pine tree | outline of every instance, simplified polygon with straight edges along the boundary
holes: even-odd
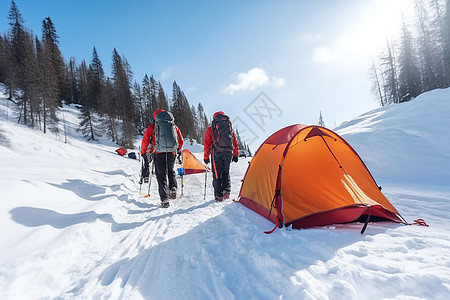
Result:
[[[101,137],[101,130],[98,126],[97,124],[98,120],[93,110],[89,109],[89,107],[82,106],[81,113],[81,121],[77,130],[77,131],[81,131],[84,136],[90,141],[94,141],[98,140],[97,137]]]
[[[383,83],[383,87],[385,98],[385,104],[394,103],[399,103],[400,98],[398,88],[399,90],[399,84],[397,76],[397,71],[395,57],[392,44],[388,40],[386,44],[387,50],[387,55],[381,58],[381,63]]]
[[[104,98],[104,84],[105,78],[103,68],[95,47],[94,46],[91,64],[87,67],[84,61],[80,70],[81,79],[82,95],[81,121],[79,125],[79,129],[87,139],[95,141],[99,137],[101,136],[101,130],[97,124],[99,123],[98,116],[100,109],[100,104]]]
[[[2,39],[3,43],[2,51],[0,59],[0,69],[4,70],[4,74],[1,82],[6,84],[8,95],[8,100],[13,101],[14,88],[15,82],[13,69],[13,61],[14,61],[11,50],[10,42],[8,37],[5,34]]]
[[[160,82],[158,82],[158,91],[157,104],[157,108],[165,110],[169,110],[169,106],[167,98],[168,98],[166,95],[164,90]]]
[[[15,90],[25,90],[25,75],[27,66],[25,60],[26,55],[25,53],[26,33],[23,25],[24,21],[18,7],[14,1],[12,1],[8,17],[11,28],[9,36],[10,59],[11,59],[8,77],[9,90],[10,92],[9,99],[15,99]],[[23,123],[27,125],[27,99],[21,96],[20,99],[16,99],[20,110],[19,123],[22,115],[23,117]]]
[[[42,39],[44,47],[44,51],[47,60],[48,76],[52,81],[51,86],[55,93],[55,99],[57,100],[57,104],[60,104],[61,100],[68,98],[66,94],[66,86],[67,86],[64,67],[65,67],[63,58],[58,46],[59,42],[59,38],[56,32],[56,29],[50,17],[48,17],[43,20],[42,31]]]
[[[4,38],[0,35],[0,82],[4,83],[7,82],[7,75],[8,71],[7,64],[9,64],[9,58],[7,48],[9,48],[9,46],[6,39]]]
[[[197,137],[198,135],[198,142],[200,143],[202,142],[207,128],[208,128],[209,124],[209,122],[204,110],[204,109],[200,101],[197,107],[198,129]]]
[[[100,103],[104,98],[103,93],[105,78],[105,76],[103,68],[102,63],[98,55],[95,47],[94,46],[93,51],[91,65],[90,63],[88,73],[87,100],[90,107],[95,110],[99,110]]]
[[[153,112],[157,109],[158,103],[158,95],[159,91],[158,90],[159,86],[153,75],[152,75],[149,80],[149,86],[150,90],[149,99],[149,108],[150,116],[153,116]]]
[[[319,118],[318,125],[322,127],[325,127],[325,124],[323,120],[321,112],[319,114]]]
[[[143,100],[142,107],[143,112],[142,115],[142,126],[146,128],[152,121],[151,118],[152,114],[153,114],[151,106],[150,85],[150,80],[147,74],[146,73],[142,81],[142,102]]]
[[[10,96],[14,93],[15,88],[23,88],[23,84],[22,79],[24,78],[25,66],[24,60],[25,56],[23,52],[25,48],[23,44],[24,44],[25,40],[25,30],[23,25],[24,21],[17,5],[14,0],[11,3],[11,5],[8,17],[11,28],[9,41],[11,52],[11,63],[12,67],[9,71],[11,72],[10,77],[10,88],[12,91]]]
[[[446,87],[450,86],[450,0],[445,0],[445,12],[441,14],[443,15],[439,23],[441,40],[442,42],[442,62],[445,74],[444,75],[445,85],[442,87]]]
[[[112,142],[119,142],[117,130],[117,123],[116,118],[118,114],[117,112],[116,105],[117,100],[115,99],[114,92],[114,85],[111,79],[107,78],[105,83],[105,87],[104,91],[105,101],[101,103],[104,105],[101,109],[103,113],[103,124],[109,137],[111,138]]]
[[[137,130],[138,132],[142,132],[146,127],[146,123],[144,123],[144,116],[145,106],[144,99],[141,86],[140,85],[136,80],[133,85],[133,91],[132,95],[134,104],[135,124],[137,125]]]
[[[372,92],[378,97],[380,105],[383,106],[387,104],[385,99],[383,95],[382,88],[381,89],[382,84],[378,75],[377,67],[376,66],[374,62],[373,61],[370,71],[371,78],[373,83],[372,88]]]
[[[192,139],[195,135],[194,123],[192,114],[189,103],[185,95],[182,91],[178,84],[174,80],[173,87],[172,100],[171,111],[173,114],[177,124],[184,136]]]
[[[39,63],[36,54],[36,47],[41,44],[39,43],[36,37],[36,45],[32,33],[26,33],[26,40],[24,44],[25,48],[24,53],[26,56],[24,60],[27,66],[24,75],[24,92],[23,99],[27,101],[23,102],[24,106],[28,103],[29,105],[29,123],[31,127],[35,127],[39,124],[40,114],[41,92],[40,87],[42,83],[41,73],[39,67]],[[24,120],[26,120],[26,111],[25,106],[24,109]]]
[[[429,26],[429,21],[428,12],[425,8],[421,0],[415,0],[415,4],[418,18],[418,23],[419,35],[417,40],[418,42],[418,51],[421,73],[421,77],[422,91],[427,91],[435,88],[438,86],[437,81],[435,68],[436,70],[437,66],[435,65],[436,59],[436,50],[434,46],[435,44],[432,40],[431,30]]]
[[[238,129],[236,129],[235,132],[236,138],[238,142],[238,145],[239,149],[245,149],[244,144],[241,139]]]
[[[400,102],[408,101],[412,98],[414,98],[422,92],[421,86],[420,71],[418,67],[418,63],[413,42],[414,42],[411,33],[403,22],[401,42],[401,48],[399,58],[399,79]]]
[[[153,121],[152,118],[154,112],[158,107],[159,85],[153,76],[153,75],[149,78],[146,73],[143,80],[143,94],[145,109],[145,122],[146,126]]]
[[[248,144],[247,146],[248,156],[251,156],[249,157],[253,156],[250,148]]]
[[[199,140],[200,142],[199,127],[199,118],[198,118],[196,109],[194,105],[191,105],[190,111],[193,119],[193,134],[192,139],[193,139],[198,142]]]
[[[80,97],[78,83],[76,62],[74,58],[69,59],[68,74],[68,79],[70,87],[70,98],[66,100],[68,104],[74,103],[76,104],[80,104]]]
[[[64,82],[64,65],[62,56],[57,44],[58,44],[58,37],[56,33],[56,30],[50,18],[45,18],[42,23],[42,52],[39,56],[40,60],[41,71],[43,75],[43,124],[43,130],[45,134],[48,126],[53,132],[58,132],[57,122],[59,121],[56,113],[59,105],[60,105]]]
[[[136,134],[135,132],[133,120],[133,102],[131,94],[129,78],[130,74],[128,64],[124,64],[122,59],[114,47],[112,62],[113,60],[112,72],[113,76],[112,80],[114,89],[114,96],[117,102],[118,108],[118,116],[122,121],[122,135],[119,141],[120,145],[127,148],[133,148]]]

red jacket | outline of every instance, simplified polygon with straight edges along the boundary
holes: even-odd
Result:
[[[208,159],[210,155],[210,152],[212,145],[213,138],[212,129],[210,125],[205,132],[204,141],[204,159]],[[238,156],[239,149],[238,146],[238,142],[235,135],[234,131],[232,131],[233,139],[233,147],[232,152],[233,150],[233,156]]]
[[[151,123],[147,128],[144,134],[141,145],[141,154],[143,155],[147,152],[152,154],[155,144],[154,123]],[[176,133],[177,131],[178,143],[178,149],[181,149],[183,145],[184,141],[181,133],[178,127],[175,124]]]

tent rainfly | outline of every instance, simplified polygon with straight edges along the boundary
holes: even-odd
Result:
[[[256,152],[247,169],[239,195],[239,202],[273,222],[277,227],[290,226],[294,228],[305,228],[339,223],[358,222],[366,222],[362,234],[369,221],[390,221],[402,223],[407,223],[381,191],[367,167],[357,153],[344,139],[334,132],[324,127],[296,124],[284,128],[276,132],[266,139]]]
[[[191,151],[187,149],[183,149],[182,153],[183,159],[183,163],[184,175],[200,173],[206,172],[206,166],[199,160],[193,155]]]

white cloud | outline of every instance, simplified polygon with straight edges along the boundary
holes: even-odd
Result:
[[[270,78],[269,77],[264,69],[260,68],[254,68],[245,73],[239,73],[237,76],[237,83],[231,84],[224,91],[229,94],[233,94],[238,91],[244,91],[253,90],[259,87],[266,85],[271,85],[277,88],[284,86],[285,82],[283,78],[278,77],[274,77]]]
[[[313,62],[320,63],[324,63],[331,62],[336,60],[336,53],[329,48],[327,47],[319,47],[313,49],[313,56],[312,58]]]

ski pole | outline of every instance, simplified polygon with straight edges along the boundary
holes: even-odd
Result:
[[[140,183],[139,191],[139,195],[141,195],[142,183],[143,179],[142,176],[143,168],[144,160],[142,160],[140,174],[140,180],[139,185]]]
[[[204,192],[204,201],[206,198],[206,194],[207,182],[207,178],[208,168],[206,168],[205,171],[205,177]]]
[[[181,193],[180,197],[184,197],[183,189],[184,187],[183,176],[184,172],[183,161],[182,152],[180,148],[180,152],[178,156],[179,163],[181,164]]]
[[[154,161],[153,154],[154,153],[150,154],[149,158],[153,159],[152,160],[150,168],[151,167],[149,174],[150,172],[149,177],[149,182],[148,191],[147,195],[144,196],[145,198],[150,197],[150,193],[152,178],[152,176],[154,172]]]

